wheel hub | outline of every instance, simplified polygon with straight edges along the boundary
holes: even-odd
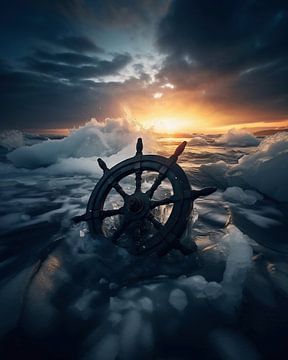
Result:
[[[133,217],[137,216],[143,216],[148,212],[149,208],[149,198],[146,194],[141,192],[138,192],[134,194],[129,196],[125,202],[124,206],[126,214]]]
[[[130,198],[128,202],[128,208],[130,212],[138,214],[143,208],[143,202],[138,197],[134,196]]]

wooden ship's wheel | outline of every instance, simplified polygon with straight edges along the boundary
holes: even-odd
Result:
[[[200,196],[205,196],[214,192],[216,188],[207,188],[197,191],[191,189],[188,179],[184,171],[177,163],[178,158],[184,150],[187,143],[183,142],[177,147],[173,155],[168,158],[157,155],[142,155],[143,146],[142,139],[139,138],[136,145],[136,153],[134,157],[127,159],[108,169],[104,161],[99,158],[98,163],[104,173],[92,192],[89,200],[85,214],[72,218],[75,223],[86,221],[93,238],[105,238],[104,240],[110,241],[119,246],[126,248],[129,253],[136,255],[155,254],[163,256],[173,249],[178,249],[184,254],[189,254],[197,249],[196,244],[191,240],[192,245],[187,248],[181,244],[180,239],[186,228],[193,205],[193,201]],[[112,209],[105,209],[104,203],[112,189],[120,195],[123,201],[122,206]],[[163,181],[168,181],[172,184],[172,194],[160,199],[155,198],[154,194]],[[119,183],[132,174],[135,174],[135,189],[132,194],[128,194]],[[169,215],[164,223],[158,220],[156,214],[158,208],[164,205],[168,205],[172,207]],[[143,181],[142,177],[144,172],[149,174],[151,172],[157,175],[152,184],[145,192],[143,188]],[[117,226],[112,226],[110,230],[105,229],[105,219],[117,216]]]

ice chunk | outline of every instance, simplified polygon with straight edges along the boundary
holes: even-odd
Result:
[[[288,201],[288,193],[287,189],[288,179],[288,132],[280,132],[266,138],[261,142],[256,151],[250,154],[243,156],[236,165],[229,165],[223,161],[211,164],[202,165],[199,169],[212,178],[219,184],[224,187],[230,186],[251,187],[268,196],[280,201]]]
[[[228,255],[225,269],[222,282],[223,289],[226,294],[226,300],[225,304],[228,310],[233,310],[234,307],[237,307],[241,300],[242,296],[242,290],[244,283],[246,279],[247,273],[252,263],[252,256],[253,254],[252,249],[249,244],[249,240],[248,236],[243,234],[238,228],[233,225],[229,225],[228,232],[223,238],[222,241],[228,245]]]
[[[179,311],[183,311],[186,307],[188,303],[187,297],[184,291],[180,289],[173,289],[170,294],[169,297],[169,304],[173,307]]]
[[[133,301],[125,299],[121,299],[117,297],[111,297],[110,300],[110,310],[113,311],[118,311],[127,310],[133,308],[135,308],[135,304]]]
[[[82,296],[77,300],[74,306],[75,308],[81,312],[85,311],[89,307],[89,303],[90,305],[92,299],[100,295],[100,294],[98,291],[94,290],[85,289],[83,292]]]
[[[200,170],[215,180],[217,184],[219,184],[223,186],[228,186],[228,182],[226,180],[226,174],[229,169],[229,165],[225,162],[222,160],[215,163],[213,163],[205,164],[200,166]]]
[[[85,359],[88,360],[98,359],[105,360],[115,360],[117,357],[119,346],[118,337],[115,335],[110,333],[106,335],[103,339],[101,339],[97,345],[89,354]]]
[[[246,191],[239,187],[234,186],[236,187],[229,187],[224,191],[223,196],[224,199],[230,202],[234,202],[243,204],[248,205],[252,205],[264,197],[254,191]]]
[[[139,302],[143,310],[144,310],[149,313],[152,313],[153,311],[153,303],[151,299],[147,297],[144,297],[140,299]]]
[[[288,201],[288,193],[287,189],[288,179],[288,169],[287,165],[288,161],[288,132],[284,132],[280,133],[277,133],[263,140],[259,146],[256,152],[242,157],[237,165],[233,166],[227,175],[232,176],[242,177],[246,183],[263,193],[280,201]]]
[[[259,139],[258,139],[252,134],[245,130],[230,129],[227,133],[221,136],[217,139],[215,141],[216,144],[230,146],[244,147],[251,146],[255,146],[259,145],[260,141]]]
[[[219,283],[212,281],[211,283],[210,281],[204,289],[204,293],[207,297],[209,299],[215,299],[219,297],[223,294],[223,290],[221,285]]]
[[[180,280],[180,283],[184,285],[186,285],[191,288],[193,288],[194,291],[203,291],[207,284],[207,281],[203,276],[199,275],[194,275],[196,276],[191,276]]]
[[[139,335],[141,331],[142,323],[142,319],[139,311],[135,310],[130,310],[124,317],[120,336],[121,358],[126,359],[135,359],[138,349],[138,343],[140,339]]]

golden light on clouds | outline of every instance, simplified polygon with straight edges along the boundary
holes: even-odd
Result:
[[[163,116],[163,117],[151,119],[144,123],[143,126],[152,130],[159,133],[167,133],[171,134],[181,132],[185,132],[189,128],[189,124],[191,127],[191,119],[188,123],[188,119],[184,119],[179,117],[173,117]]]
[[[154,99],[160,99],[163,95],[163,93],[159,92],[157,92],[153,94]]]
[[[283,127],[288,127],[288,119],[284,120],[280,118],[277,119],[267,112],[256,110],[252,107],[247,106],[242,106],[241,102],[234,102],[230,104],[225,101],[215,103],[212,95],[221,90],[221,86],[215,87],[206,83],[205,87],[198,88],[193,91],[177,88],[170,82],[159,84],[150,86],[139,93],[128,92],[121,102],[123,110],[123,116],[128,117],[145,128],[150,128],[159,133],[203,132],[207,133],[212,132],[221,132],[233,127],[240,128],[248,127],[258,129],[256,128]]]

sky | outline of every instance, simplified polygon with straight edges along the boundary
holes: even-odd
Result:
[[[3,0],[1,4],[0,25],[1,48],[0,57],[0,125],[1,129],[66,128],[81,125],[93,117],[101,121],[106,118],[127,118],[146,127],[152,126],[156,131],[193,131],[224,127],[273,127],[288,126],[288,0],[246,0],[86,0]]]

